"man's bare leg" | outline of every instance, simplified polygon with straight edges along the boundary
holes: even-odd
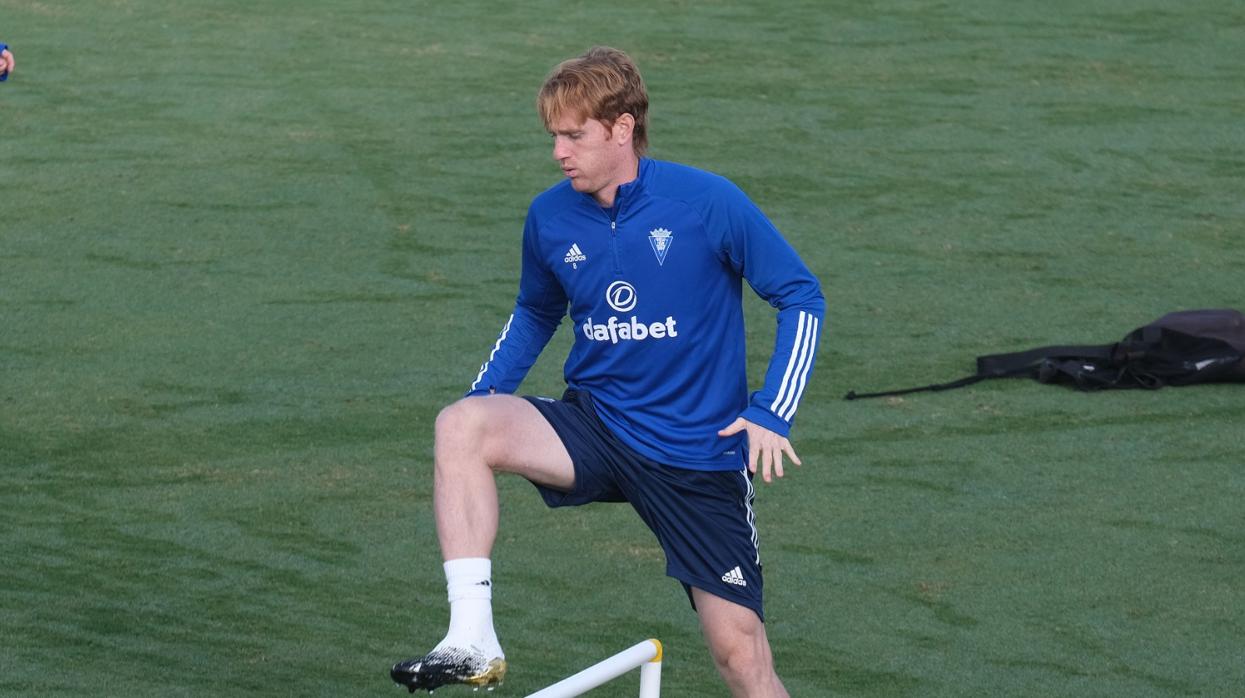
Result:
[[[489,557],[498,529],[498,500],[494,475],[498,472],[514,473],[541,484],[560,489],[570,489],[574,483],[574,471],[569,454],[549,422],[526,400],[508,395],[466,398],[443,409],[436,422],[434,499],[438,537],[444,560],[471,557]]]
[[[436,421],[435,442],[434,507],[451,609],[450,627],[444,639],[428,655],[394,665],[391,678],[413,691],[420,688],[429,690],[452,682],[478,686],[499,683],[505,674],[504,656],[492,625],[490,553],[498,530],[499,512],[495,473],[512,472],[543,485],[568,490],[574,485],[574,470],[568,452],[546,419],[528,401],[508,395],[465,398],[442,410]]]
[[[772,656],[764,624],[753,610],[693,587],[692,592],[701,621],[703,633],[719,672],[736,698],[788,698],[788,693],[774,670]]]

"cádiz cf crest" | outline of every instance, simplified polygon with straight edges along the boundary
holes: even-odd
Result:
[[[673,232],[662,227],[650,231],[649,240],[660,266],[664,265],[664,261],[670,246],[673,240]]]

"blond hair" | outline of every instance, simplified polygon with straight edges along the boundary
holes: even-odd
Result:
[[[648,146],[647,129],[648,96],[643,80],[633,60],[625,53],[617,49],[597,46],[578,57],[561,62],[547,77],[537,96],[537,108],[546,129],[552,130],[553,124],[565,115],[573,115],[581,120],[590,118],[600,121],[609,129],[622,114],[631,114],[635,121],[632,136],[633,149],[637,157],[643,156]]]

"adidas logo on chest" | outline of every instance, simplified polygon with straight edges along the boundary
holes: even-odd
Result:
[[[567,264],[571,264],[573,269],[577,269],[580,262],[585,262],[587,259],[586,255],[581,251],[577,243],[574,243],[567,252],[564,258],[564,262]]]

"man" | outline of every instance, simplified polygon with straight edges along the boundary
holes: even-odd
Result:
[[[762,581],[749,473],[783,477],[783,457],[801,463],[786,437],[814,361],[824,301],[817,281],[765,216],[730,181],[689,167],[646,159],[648,99],[642,78],[628,55],[614,49],[595,48],[556,67],[539,91],[538,106],[566,180],[533,199],[523,232],[521,285],[515,307],[465,398],[443,410],[436,421],[434,507],[451,608],[449,632],[430,654],[394,665],[391,678],[414,691],[456,682],[485,687],[501,681],[507,664],[492,625],[490,552],[499,526],[495,472],[515,473],[534,483],[549,506],[573,506],[595,501],[629,502],[656,535],[667,556],[667,574],[681,581],[696,611],[716,665],[734,696],[787,696],[773,666],[761,604]],[[742,300],[742,280],[778,309],[777,340],[763,387],[748,398]],[[561,401],[511,396],[570,307],[576,340],[564,367],[568,388]]]
[[[13,70],[15,65],[13,55],[6,44],[0,41],[0,81],[6,81]]]

